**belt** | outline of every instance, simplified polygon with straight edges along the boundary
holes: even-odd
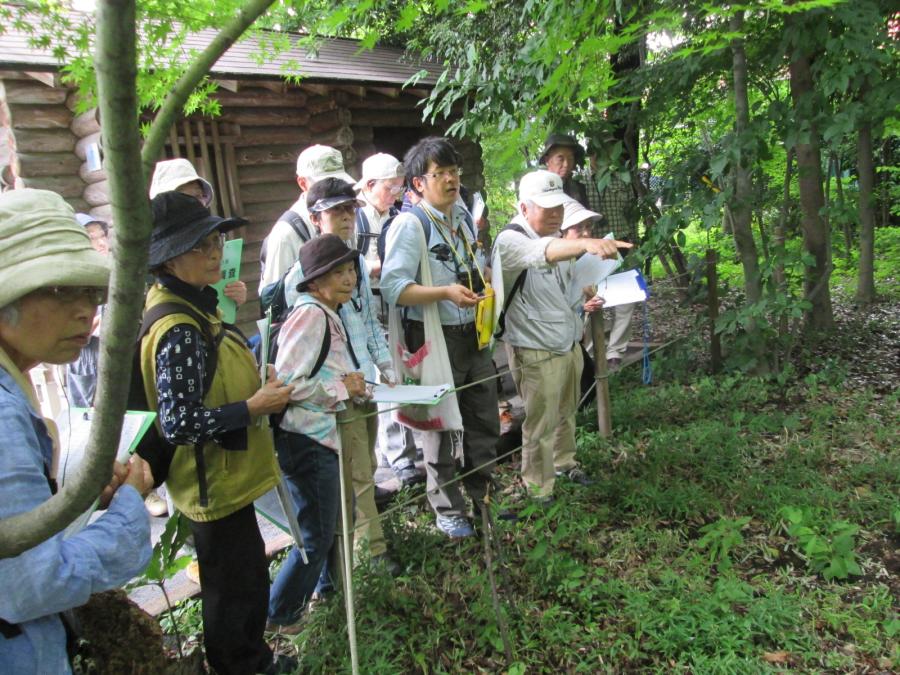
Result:
[[[471,322],[466,324],[452,325],[442,324],[442,330],[445,332],[456,333],[458,334],[475,333],[475,322]],[[424,328],[423,322],[410,319],[408,323]]]

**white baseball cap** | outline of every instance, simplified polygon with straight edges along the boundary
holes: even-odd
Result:
[[[175,191],[181,186],[197,180],[202,186],[203,195],[202,204],[208,208],[214,197],[214,191],[212,186],[209,182],[198,175],[194,167],[188,159],[182,157],[158,162],[155,167],[149,192],[150,200],[162,192]]]
[[[362,165],[362,175],[360,181],[355,184],[354,189],[358,191],[362,190],[370,180],[376,180],[391,179],[401,177],[405,177],[405,169],[403,164],[392,155],[385,153],[378,153],[367,158]]]
[[[594,221],[602,219],[602,215],[586,208],[574,199],[564,204],[564,218],[559,230],[564,231],[570,227],[577,225],[587,220]]]
[[[564,192],[562,178],[556,174],[545,170],[538,170],[526,174],[521,178],[519,186],[519,203],[531,201],[543,208],[553,208],[574,200]]]
[[[318,144],[309,147],[302,151],[297,159],[296,176],[309,178],[313,183],[328,177],[335,177],[352,184],[356,181],[346,173],[341,152],[333,147]]]

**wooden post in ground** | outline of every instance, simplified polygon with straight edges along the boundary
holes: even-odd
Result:
[[[718,290],[717,283],[717,263],[718,255],[716,250],[710,249],[706,251],[708,298],[708,313],[710,329],[710,348],[711,366],[713,374],[720,372],[722,364],[722,358],[720,337],[716,332],[716,324],[719,312]]]
[[[609,438],[612,434],[606,353],[606,345],[603,311],[597,311],[591,314],[591,326],[595,367],[596,399],[597,409],[598,431],[602,437]]]

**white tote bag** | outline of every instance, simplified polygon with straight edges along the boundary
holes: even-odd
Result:
[[[454,385],[454,380],[436,302],[423,305],[424,343],[421,348],[411,353],[406,345],[399,310],[396,306],[389,306],[389,342],[395,369],[402,383],[429,385]],[[456,394],[451,392],[437,405],[404,405],[394,410],[392,414],[394,420],[410,428],[426,431],[462,431],[463,425]],[[428,251],[423,228],[417,227],[422,252],[420,270],[422,285],[431,287],[433,283],[428,258]],[[398,228],[389,228],[387,246],[392,246],[392,235],[396,236]]]

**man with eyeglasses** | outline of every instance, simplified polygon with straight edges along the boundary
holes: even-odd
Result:
[[[484,253],[477,247],[474,227],[465,208],[457,203],[460,189],[460,157],[448,139],[441,137],[426,137],[412,147],[404,156],[407,184],[423,199],[413,209],[398,215],[388,231],[386,255],[381,276],[381,293],[388,304],[401,307],[406,345],[411,354],[425,346],[424,307],[436,303],[455,386],[468,385],[456,394],[464,429],[463,435],[453,431],[422,431],[429,502],[437,515],[437,528],[452,539],[474,535],[461,485],[477,505],[485,496],[491,476],[499,431],[497,392],[493,376],[495,371],[489,350],[480,350],[475,326],[476,306],[483,291]],[[422,285],[421,268],[428,264],[433,286]],[[456,476],[460,442],[462,452],[461,481],[450,483]],[[427,257],[420,245],[425,232]]]

